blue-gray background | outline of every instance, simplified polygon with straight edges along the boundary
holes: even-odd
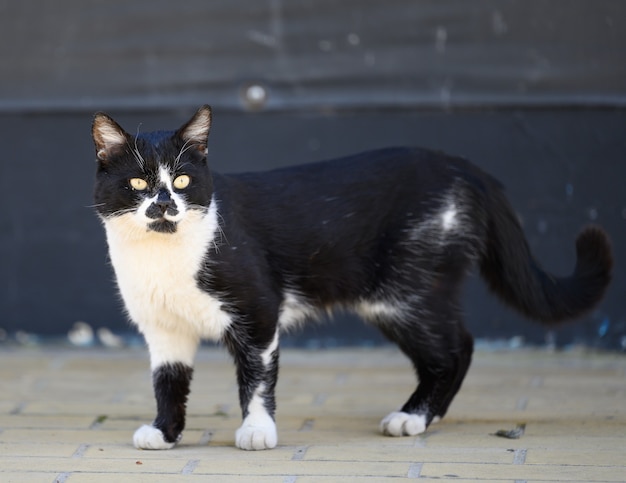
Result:
[[[533,343],[581,344],[624,349],[626,342],[625,280],[621,260],[625,245],[626,204],[626,3],[616,0],[392,0],[388,1],[232,0],[171,2],[106,0],[6,1],[0,3],[0,327],[11,336],[18,331],[54,336],[63,335],[79,320],[120,333],[133,332],[126,322],[112,280],[102,228],[90,207],[95,163],[89,128],[94,110],[106,110],[130,131],[178,127],[200,104],[209,103],[215,108],[209,151],[212,168],[224,172],[263,169],[331,157],[389,145],[421,145],[468,157],[504,181],[536,256],[552,271],[563,275],[573,268],[575,235],[588,222],[600,223],[611,233],[616,255],[615,281],[603,305],[581,321],[548,334],[535,324],[524,321],[490,297],[477,277],[470,280],[466,293],[467,322],[475,336],[491,339],[521,336]],[[289,343],[313,345],[380,343],[377,332],[340,314],[334,324],[315,325],[288,338]]]

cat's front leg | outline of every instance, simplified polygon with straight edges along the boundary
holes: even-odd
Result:
[[[248,338],[235,335],[228,337],[227,344],[234,356],[237,367],[237,375],[239,387],[239,396],[243,419],[242,426],[236,431],[235,440],[237,448],[247,450],[260,450],[274,448],[277,444],[277,430],[274,417],[275,411],[275,388],[277,379],[279,354],[278,341],[278,330],[269,341],[250,344]],[[247,344],[241,342],[247,340]]]
[[[193,372],[192,366],[199,341],[193,334],[168,332],[160,328],[151,328],[143,331],[150,353],[154,393],[157,407],[157,414],[152,424],[140,427],[134,434],[133,441],[136,448],[157,450],[170,449],[181,439],[185,423],[187,397],[190,391],[190,385]]]

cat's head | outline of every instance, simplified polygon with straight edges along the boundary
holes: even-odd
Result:
[[[97,158],[97,170],[94,196],[96,209],[104,221],[123,217],[125,223],[131,229],[167,234],[174,233],[190,213],[206,212],[210,205],[212,193],[212,182],[207,163],[207,144],[211,121],[211,108],[205,105],[199,109],[191,119],[178,130],[169,132],[160,131],[131,135],[105,113],[97,113],[94,118],[92,132]]]

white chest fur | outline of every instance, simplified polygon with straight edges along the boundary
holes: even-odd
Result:
[[[155,324],[168,331],[192,333],[200,338],[218,340],[231,322],[230,316],[222,310],[222,302],[198,287],[196,277],[210,244],[214,243],[218,228],[216,203],[213,202],[207,214],[196,210],[190,210],[179,224],[176,233],[168,234],[147,231],[144,225],[133,218],[136,214],[130,213],[104,220],[111,260],[115,271],[118,285],[130,318],[142,332]]]

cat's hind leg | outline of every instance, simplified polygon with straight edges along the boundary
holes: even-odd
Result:
[[[171,449],[180,440],[185,424],[187,398],[190,391],[190,385],[193,372],[193,362],[199,342],[198,337],[191,333],[166,331],[156,327],[152,327],[143,331],[150,353],[153,385],[157,408],[157,414],[152,424],[141,426],[135,433],[133,439],[134,446],[139,449],[150,449],[154,450]]]
[[[382,330],[388,338],[397,343],[400,348],[411,360],[418,375],[419,383],[417,388],[400,410],[392,412],[381,421],[381,430],[384,434],[392,436],[412,436],[424,432],[435,418],[443,417],[454,396],[460,387],[469,366],[471,358],[471,338],[467,339],[456,310],[441,310],[437,312],[426,311],[422,308],[406,320],[380,326]],[[426,320],[426,314],[430,314]]]
[[[279,345],[278,329],[276,328],[270,335],[266,333],[264,338],[259,334],[252,340],[248,333],[231,333],[226,339],[226,344],[235,359],[239,389],[239,396],[243,419],[242,425],[236,432],[235,441],[238,448],[246,450],[260,450],[274,448],[277,444],[277,430],[274,418],[276,405],[275,400],[275,389],[278,373]],[[238,327],[235,331],[244,329]]]
[[[437,422],[445,416],[452,401],[459,390],[470,367],[474,348],[474,343],[472,335],[463,328],[461,328],[459,335],[461,339],[460,346],[460,351],[456,357],[458,363],[455,381],[447,395],[436,412],[433,422]]]

